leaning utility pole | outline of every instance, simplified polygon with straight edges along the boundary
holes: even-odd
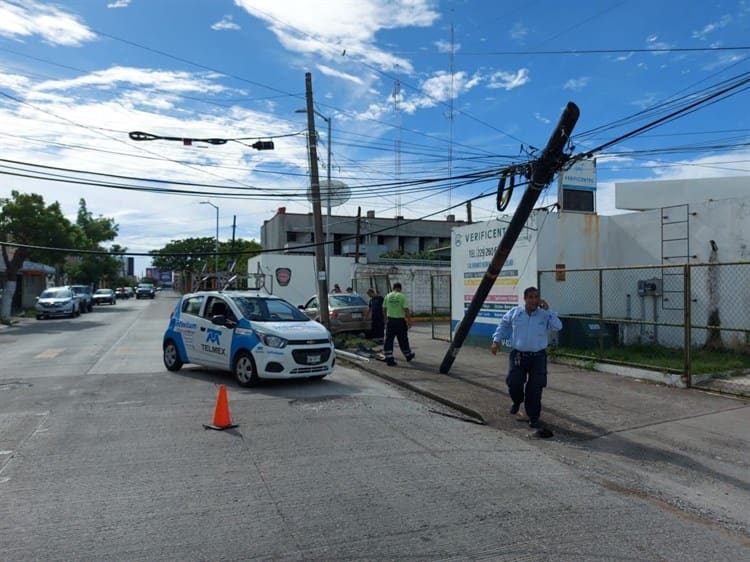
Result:
[[[439,368],[440,373],[447,374],[464,342],[472,325],[524,226],[541,192],[552,180],[566,158],[562,152],[579,117],[579,109],[574,103],[569,102],[563,112],[558,123],[540,157],[531,163],[531,169],[528,186],[514,214],[487,270],[462,320],[457,327],[453,340]]]
[[[313,210],[315,260],[316,264],[318,307],[320,318],[320,323],[329,329],[328,285],[325,255],[325,245],[323,233],[317,151],[317,141],[315,127],[311,73],[307,72],[305,76],[306,88],[306,106],[308,125],[308,134],[310,169],[311,195]]]

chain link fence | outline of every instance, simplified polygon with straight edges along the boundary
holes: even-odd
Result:
[[[432,338],[447,341],[451,341],[452,335],[450,327],[451,309],[451,272],[432,274],[430,279],[431,309]]]
[[[687,385],[746,396],[750,395],[750,290],[750,262],[719,263],[588,269],[567,269],[543,270],[539,272],[540,292],[559,314],[564,327],[557,335],[555,354],[626,365],[672,375]]]

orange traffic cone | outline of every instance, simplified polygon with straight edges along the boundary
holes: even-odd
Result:
[[[207,429],[221,430],[238,427],[236,424],[232,424],[228,403],[226,386],[222,384],[219,389],[212,425],[204,424],[204,428]]]

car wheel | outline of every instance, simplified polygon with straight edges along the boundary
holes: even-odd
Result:
[[[88,306],[88,312],[93,312],[94,307],[92,302]]]
[[[171,339],[165,343],[163,351],[163,361],[166,368],[171,371],[179,371],[183,365],[183,363],[179,356],[179,353],[175,344]]]
[[[251,387],[257,385],[259,381],[256,368],[253,357],[249,352],[242,351],[237,354],[234,364],[234,371],[235,377],[239,385],[243,387]]]
[[[44,319],[44,315],[38,314],[37,313],[36,318],[37,320],[41,320]]]

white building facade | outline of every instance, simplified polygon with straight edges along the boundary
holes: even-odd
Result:
[[[682,346],[684,330],[676,327],[644,328],[627,323],[640,320],[649,323],[682,324],[685,316],[685,264],[691,264],[689,304],[693,325],[707,325],[712,311],[721,312],[722,326],[747,327],[750,316],[750,264],[721,267],[714,265],[750,261],[750,178],[732,178],[616,183],[616,200],[620,208],[637,210],[631,213],[604,216],[591,213],[535,211],[527,223],[527,233],[521,236],[490,294],[495,300],[502,293],[503,305],[483,309],[469,335],[487,338],[496,327],[499,312],[521,301],[524,287],[539,284],[544,296],[560,314],[601,316],[623,320],[619,336],[622,343],[655,342],[670,346]],[[475,290],[467,280],[482,276],[491,255],[482,264],[471,258],[472,244],[457,245],[455,241],[471,239],[472,233],[497,228],[498,220],[454,229],[452,249],[452,329],[459,322]],[[599,273],[570,271],[587,268],[625,268],[634,268]],[[692,343],[700,344],[706,331],[695,330]],[[500,238],[491,241],[482,252],[495,252]],[[537,278],[537,271],[557,270],[557,274],[547,273]],[[721,336],[728,340],[738,337],[730,332]],[[651,281],[655,284],[655,290],[643,290]]]

